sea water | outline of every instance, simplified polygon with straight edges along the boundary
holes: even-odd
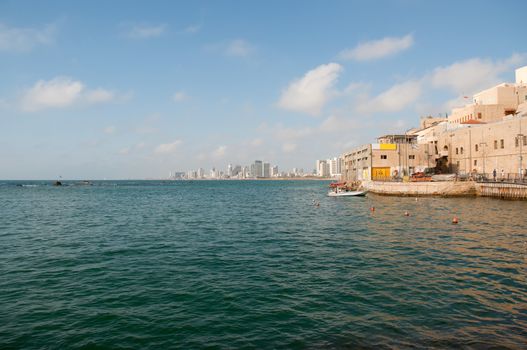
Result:
[[[66,181],[63,187],[53,187],[50,181],[6,182],[0,183],[0,348],[130,348],[153,349],[176,348],[398,348],[425,347],[438,348],[525,347],[527,343],[527,202],[474,198],[404,198],[369,195],[364,198],[326,198],[327,181],[136,181],[94,182],[92,186],[81,186]],[[453,216],[459,217],[459,225],[451,224]]]

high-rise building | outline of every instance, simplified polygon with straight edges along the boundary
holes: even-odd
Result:
[[[269,178],[271,174],[270,171],[270,163],[263,163],[263,177],[265,178]]]
[[[205,172],[203,168],[199,168],[197,171],[197,177],[201,179],[203,179],[205,176]]]
[[[228,164],[227,171],[227,175],[228,177],[232,177],[233,170],[232,165],[233,164]]]
[[[258,178],[263,177],[263,162],[259,160],[256,160],[253,165],[254,165],[254,171],[251,171],[253,177]]]
[[[339,157],[335,157],[331,159],[328,159],[327,161],[329,165],[329,174],[331,177],[340,176],[341,174],[343,160]]]
[[[219,178],[218,177],[218,173],[216,169],[214,168],[212,168],[210,173],[210,177],[213,179]]]
[[[279,172],[278,171],[278,166],[273,166],[271,169],[271,176],[273,177],[277,177]]]
[[[329,165],[327,161],[328,160],[317,160],[316,168],[317,170],[317,176],[321,177],[325,177],[329,176]]]
[[[231,176],[234,177],[238,176],[242,171],[242,169],[240,165],[236,165],[232,170],[232,172]]]

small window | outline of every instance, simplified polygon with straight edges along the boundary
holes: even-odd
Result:
[[[381,155],[380,158],[383,159],[387,159],[387,155]]]
[[[494,149],[498,149],[498,141],[496,140],[494,140]]]
[[[478,144],[476,144],[475,147],[475,151],[478,152],[479,146],[478,148]]]
[[[478,119],[482,119],[482,113],[478,113]]]
[[[527,136],[523,136],[523,145],[526,146],[527,146]]]
[[[477,160],[474,160],[474,166],[477,166]]]
[[[464,150],[462,146],[460,149],[460,154],[463,154],[464,152]]]
[[[460,149],[456,148],[456,155],[459,154],[459,150]]]
[[[503,149],[504,149],[504,139],[501,139],[500,142],[500,148]]]
[[[409,159],[415,159],[415,155],[409,155]]]
[[[516,137],[515,140],[515,147],[518,147],[519,145],[519,137]]]

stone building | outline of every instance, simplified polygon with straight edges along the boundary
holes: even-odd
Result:
[[[413,129],[403,135],[386,135],[378,138],[378,143],[359,146],[343,154],[344,163],[342,179],[346,181],[363,180],[380,180],[399,177],[432,168],[437,173],[484,174],[488,177],[492,177],[494,169],[499,176],[517,177],[527,175],[527,165],[523,154],[527,149],[527,66],[516,70],[516,82],[501,84],[475,94],[472,103],[462,107],[453,109],[452,114],[447,118],[436,118],[428,117],[422,118],[418,129]]]

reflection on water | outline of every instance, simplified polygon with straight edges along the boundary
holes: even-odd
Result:
[[[497,346],[521,349],[527,342],[527,233],[524,215],[527,203],[478,198],[402,198],[371,195],[365,198],[327,198],[325,183],[305,181],[279,182],[94,182],[94,186],[45,186],[19,187],[6,182],[0,188],[0,342],[0,347],[18,348],[116,346],[150,348],[178,347],[259,348],[405,348],[409,347],[474,348]],[[453,216],[459,217],[459,225],[451,224]],[[320,208],[313,205],[313,199],[320,202]]]

